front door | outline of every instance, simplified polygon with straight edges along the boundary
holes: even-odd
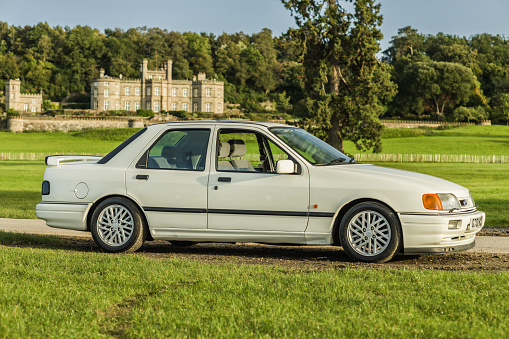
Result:
[[[209,195],[208,208],[208,229],[225,230],[237,230],[241,234],[251,234],[258,232],[268,235],[274,234],[273,242],[278,242],[277,238],[279,234],[286,238],[294,233],[296,242],[303,239],[308,220],[309,192],[309,178],[306,166],[299,165],[297,174],[277,174],[275,169],[277,161],[289,158],[288,154],[267,137],[263,130],[251,129],[236,129],[220,128],[217,133],[215,155],[211,169],[208,190]]]
[[[126,178],[127,194],[137,200],[145,211],[153,236],[164,235],[173,229],[203,229],[207,227],[207,191],[209,166],[207,162],[211,133],[211,129],[169,129],[162,133],[160,138],[145,152],[141,158],[126,171]]]

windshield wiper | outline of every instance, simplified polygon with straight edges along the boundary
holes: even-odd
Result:
[[[341,164],[345,162],[347,158],[339,157],[327,163],[322,163],[316,164],[314,165],[322,166],[326,166],[330,165]]]

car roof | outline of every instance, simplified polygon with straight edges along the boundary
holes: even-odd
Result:
[[[179,121],[169,122],[155,124],[148,126],[161,125],[186,124],[206,124],[211,125],[221,124],[244,125],[256,125],[263,126],[268,128],[273,127],[295,127],[293,126],[287,125],[279,123],[267,122],[248,121],[244,120],[187,120],[183,120]]]

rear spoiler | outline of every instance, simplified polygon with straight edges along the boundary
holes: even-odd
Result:
[[[46,156],[45,161],[46,165],[51,166],[59,166],[60,163],[67,162],[80,162],[85,161],[83,162],[92,161],[96,161],[100,160],[103,156],[81,155],[54,155],[50,156]]]

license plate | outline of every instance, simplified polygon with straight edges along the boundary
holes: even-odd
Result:
[[[470,227],[473,229],[477,228],[482,227],[483,223],[483,217],[479,217],[477,218],[472,218],[471,220]]]

